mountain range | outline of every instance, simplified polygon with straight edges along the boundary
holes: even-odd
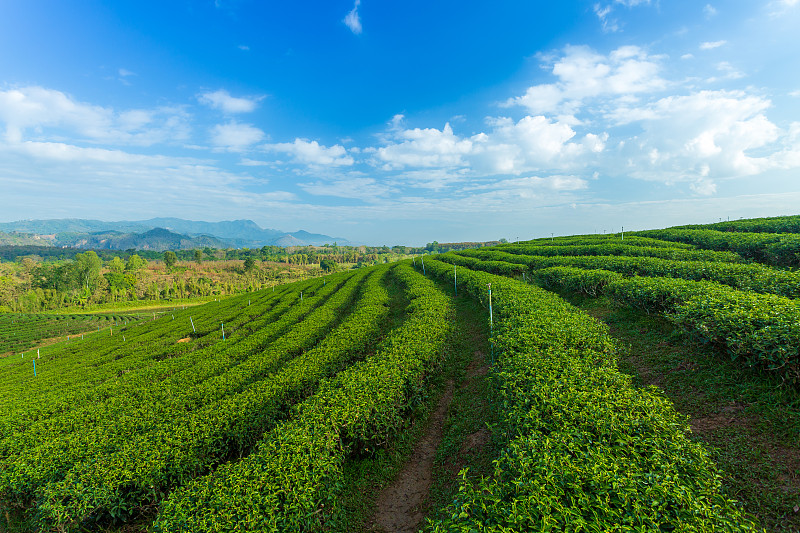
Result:
[[[312,233],[303,230],[291,232],[262,228],[250,220],[242,220],[215,222],[193,221],[176,218],[154,218],[149,220],[108,222],[99,220],[71,219],[28,220],[0,224],[0,232],[35,235],[42,244],[90,249],[135,249],[156,251],[210,247],[215,248],[259,248],[266,245],[281,246],[298,246],[331,244],[348,245],[354,244],[344,238]]]

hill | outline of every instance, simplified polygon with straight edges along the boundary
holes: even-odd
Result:
[[[79,244],[78,247],[89,248],[88,242],[104,243],[109,242],[113,243],[123,239],[120,234],[144,234],[158,228],[164,229],[193,238],[207,239],[212,236],[220,242],[216,244],[199,244],[195,247],[238,248],[259,248],[263,246],[298,246],[331,244],[335,242],[341,245],[354,245],[345,238],[312,233],[302,230],[291,232],[262,228],[250,220],[242,220],[215,222],[193,221],[176,218],[154,218],[140,221],[122,221],[110,222],[87,219],[64,219],[34,220],[0,223],[0,232],[27,234],[34,239],[38,236],[59,246],[70,246],[86,241],[87,245]],[[145,237],[124,237],[129,241],[140,241],[151,247],[138,249],[157,249],[158,244],[148,244]]]

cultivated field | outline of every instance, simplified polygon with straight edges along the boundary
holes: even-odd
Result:
[[[39,359],[12,353],[0,365],[0,526],[11,531],[402,531],[457,532],[480,531],[797,531],[799,506],[800,386],[800,246],[792,216],[712,229],[692,227],[619,235],[591,235],[537,240],[434,255],[297,282],[124,323],[118,316],[100,327],[87,316],[89,334],[40,348]],[[0,344],[17,347],[8,316],[0,316]],[[25,322],[42,329],[79,319],[52,316]],[[386,504],[413,493],[421,497],[414,510]],[[759,452],[761,459],[725,447],[734,441]],[[430,460],[419,458],[422,449],[430,449]],[[38,338],[22,333],[32,348]]]

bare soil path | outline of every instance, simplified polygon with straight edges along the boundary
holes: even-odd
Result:
[[[474,408],[485,403],[481,397],[485,392],[484,384],[489,367],[484,352],[488,340],[480,313],[474,309],[464,310],[472,305],[462,301],[458,315],[455,347],[463,353],[458,360],[462,361],[459,375],[448,380],[422,435],[394,481],[384,488],[377,497],[375,512],[366,527],[368,531],[391,533],[412,533],[419,530],[425,517],[438,510],[440,503],[432,501],[431,488],[455,484],[459,470],[478,456],[488,442],[490,435],[484,424],[484,410]],[[469,396],[471,404],[463,400]]]

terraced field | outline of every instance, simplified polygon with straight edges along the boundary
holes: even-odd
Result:
[[[136,315],[120,314],[87,315],[83,314],[61,315],[43,314],[6,313],[0,315],[0,356],[12,354],[21,355],[24,351],[41,344],[45,340],[73,335],[127,323],[138,318]]]
[[[727,360],[786,393],[774,407],[797,429],[797,386],[800,379],[800,279],[786,253],[776,260],[776,243],[785,249],[791,238],[735,238],[751,247],[713,245],[684,233],[706,229],[681,229],[622,236],[584,236],[534,241],[432,256],[342,273],[231,298],[94,333],[42,348],[34,377],[31,358],[11,357],[0,368],[0,523],[9,531],[380,531],[368,516],[390,479],[379,481],[361,465],[378,464],[396,450],[410,446],[437,402],[435,380],[455,360],[469,379],[477,379],[452,352],[459,330],[473,327],[455,307],[471,306],[480,325],[490,321],[488,344],[470,347],[488,368],[487,387],[479,394],[493,415],[463,443],[447,441],[465,415],[449,404],[437,464],[453,461],[465,470],[439,485],[451,487],[426,500],[425,520],[415,526],[428,531],[759,531],[765,522],[771,530],[791,531],[798,522],[788,514],[779,520],[736,500],[709,447],[693,434],[686,416],[677,411],[669,396],[619,369],[627,349],[605,324],[563,299],[571,296],[608,301],[622,309],[664,318],[682,337],[708,345],[721,364]],[[479,441],[489,460],[472,465],[467,444]],[[367,514],[352,514],[353,498],[370,501]],[[796,450],[800,440],[789,430],[781,444]],[[361,477],[371,479],[369,489],[353,495]]]

